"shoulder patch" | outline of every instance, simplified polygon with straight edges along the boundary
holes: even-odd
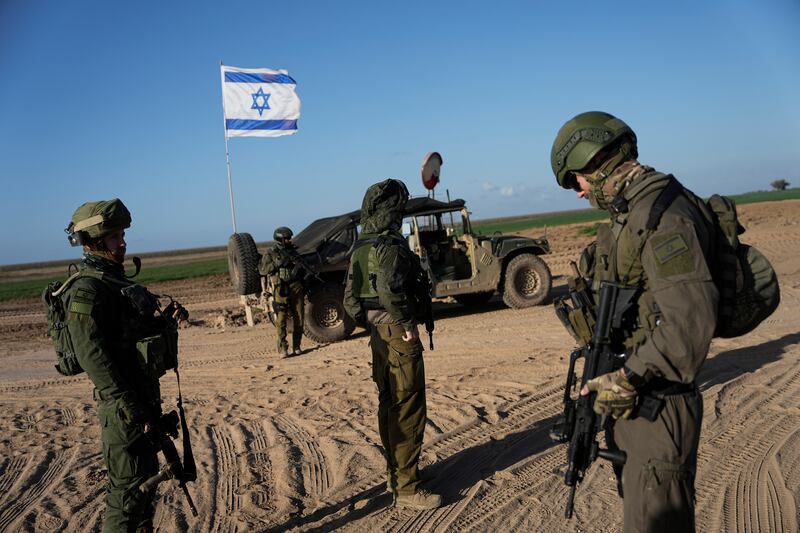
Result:
[[[676,257],[688,251],[689,248],[682,235],[677,233],[660,237],[653,238],[653,250],[655,258],[660,264],[664,264]]]
[[[690,273],[696,268],[695,263],[695,252],[689,247],[684,236],[676,232],[670,234],[655,236],[650,243],[652,248],[655,263],[656,275],[661,278],[668,278],[672,276]]]
[[[94,305],[92,302],[80,301],[73,299],[70,304],[69,311],[71,313],[81,314],[86,315],[91,314]]]
[[[96,291],[86,288],[77,288],[72,299],[87,302],[92,302],[96,295]]]

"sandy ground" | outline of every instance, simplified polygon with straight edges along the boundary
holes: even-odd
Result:
[[[193,324],[181,332],[181,375],[200,477],[190,488],[201,516],[193,518],[173,481],[159,488],[156,523],[160,531],[272,531],[295,530],[394,531],[613,531],[621,529],[621,504],[616,495],[608,463],[597,462],[577,492],[575,517],[568,523],[563,516],[567,490],[561,478],[566,448],[548,440],[548,430],[561,408],[562,384],[572,343],[547,306],[520,311],[506,309],[498,299],[471,310],[454,303],[437,303],[436,350],[425,355],[429,417],[422,460],[429,487],[445,495],[445,507],[428,513],[393,509],[384,487],[384,470],[376,424],[376,390],[371,378],[369,350],[363,333],[338,344],[315,347],[303,356],[282,360],[273,353],[274,329],[263,322],[253,328],[243,327],[227,280],[222,275],[197,283],[180,282],[151,287],[183,300],[193,314]],[[698,380],[706,402],[697,481],[697,523],[700,531],[798,531],[800,482],[800,319],[797,315],[800,280],[800,200],[742,206],[746,242],[757,245],[772,261],[781,279],[782,305],[756,332],[735,340],[717,340]],[[91,384],[85,376],[61,377],[55,371],[38,300],[0,304],[0,531],[96,531],[101,528],[105,477]],[[567,264],[587,241],[573,225],[549,231],[555,252],[547,258],[562,293]],[[166,410],[172,406],[177,389],[173,374],[162,378]]]

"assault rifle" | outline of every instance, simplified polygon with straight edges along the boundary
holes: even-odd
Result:
[[[297,274],[300,268],[304,270],[319,281],[324,283],[325,281],[317,273],[297,251],[293,246],[284,246],[283,249],[285,255],[282,261],[282,266],[288,266],[288,263],[293,263],[294,265],[292,273],[293,276]]]
[[[624,355],[617,355],[611,346],[611,331],[621,328],[637,294],[639,287],[627,287],[608,282],[600,283],[599,299],[595,310],[592,297],[585,280],[579,274],[570,281],[570,295],[556,302],[556,313],[567,328],[577,339],[581,336],[575,332],[575,324],[590,324],[593,328],[590,340],[571,353],[564,395],[564,412],[551,432],[551,438],[558,443],[569,443],[567,451],[567,467],[564,477],[565,484],[570,487],[565,514],[566,518],[572,518],[576,488],[584,478],[586,472],[593,462],[599,457],[621,466],[626,462],[626,455],[623,451],[614,449],[600,449],[596,435],[606,426],[606,416],[599,417],[592,409],[597,394],[593,392],[585,396],[578,395],[575,399],[572,395],[592,379],[620,368],[624,362]],[[579,389],[575,367],[578,359],[583,359],[583,370]]]
[[[197,477],[195,464],[190,443],[187,449],[188,437],[188,430],[184,418],[180,420],[184,437],[184,463],[180,458],[172,439],[177,438],[179,418],[177,411],[172,411],[164,415],[151,425],[148,431],[143,433],[127,446],[129,453],[135,454],[144,447],[161,452],[164,457],[166,464],[160,469],[158,473],[146,480],[139,486],[139,490],[144,493],[150,493],[162,482],[168,479],[175,479],[183,491],[193,517],[199,516],[187,486],[187,482],[195,481]]]

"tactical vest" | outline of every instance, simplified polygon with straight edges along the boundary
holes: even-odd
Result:
[[[638,287],[640,292],[636,305],[631,311],[634,316],[627,321],[628,327],[621,331],[616,332],[617,341],[625,348],[630,348],[641,342],[658,324],[661,317],[661,313],[650,290],[649,282],[642,263],[642,255],[648,239],[657,227],[663,213],[675,198],[677,190],[668,186],[672,183],[678,184],[672,177],[659,173],[652,173],[647,181],[662,179],[661,188],[645,192],[641,194],[657,194],[644,228],[632,228],[628,223],[630,212],[617,213],[612,219],[610,225],[602,225],[598,228],[596,244],[593,251],[593,258],[582,258],[582,264],[588,261],[593,261],[592,292],[598,295],[600,282],[605,281],[617,283],[630,287]],[[642,182],[646,188],[648,182]]]
[[[67,307],[68,290],[78,279],[87,277],[97,279],[120,293],[129,306],[123,313],[122,336],[113,344],[121,354],[134,349],[141,370],[156,381],[169,370],[177,367],[177,327],[166,318],[153,315],[159,312],[158,299],[143,286],[109,276],[97,270],[83,269],[67,278],[63,283],[59,281],[50,283],[45,289],[42,296],[48,323],[48,331],[56,352],[56,370],[63,375],[71,376],[85,372],[79,363],[69,331],[67,318],[70,311]],[[156,389],[151,392],[157,397],[160,395]],[[70,305],[85,305],[73,301]]]
[[[361,238],[356,244],[350,260],[353,264],[352,273],[352,286],[353,294],[360,300],[364,310],[384,310],[378,299],[377,282],[377,276],[379,269],[377,253],[378,248],[382,246],[398,246],[400,254],[404,255],[409,264],[404,291],[409,301],[415,318],[421,320],[424,316],[424,311],[430,302],[429,282],[427,276],[422,268],[418,257],[409,249],[405,240],[387,231],[376,237]]]
[[[272,255],[274,264],[278,265],[278,268],[270,274],[270,281],[278,290],[282,296],[288,296],[288,284],[302,281],[299,271],[290,254],[276,245],[268,253]]]
[[[352,275],[352,284],[353,294],[358,298],[362,300],[369,299],[377,299],[378,295],[377,288],[377,273],[379,268],[376,247],[378,241],[377,237],[359,239],[356,243],[351,258],[353,264]]]

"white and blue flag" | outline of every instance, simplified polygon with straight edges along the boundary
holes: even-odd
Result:
[[[222,65],[221,72],[226,137],[275,137],[297,133],[297,123],[300,116],[300,100],[295,91],[296,83],[288,74],[287,70],[255,69],[245,69]]]

